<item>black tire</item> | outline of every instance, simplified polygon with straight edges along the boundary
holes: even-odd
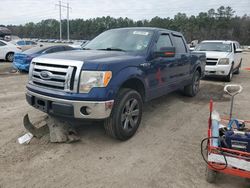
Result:
[[[13,62],[14,57],[14,53],[12,52],[10,52],[6,54],[6,61],[11,62]]]
[[[215,183],[216,181],[217,176],[217,172],[213,170],[212,170],[207,167],[206,170],[206,181],[209,183]]]
[[[136,91],[131,89],[126,88],[122,88],[119,92],[116,100],[110,117],[104,121],[104,127],[106,131],[107,134],[114,138],[124,141],[130,139],[136,132],[139,126],[141,120],[142,112],[142,108],[143,104],[141,95]]]
[[[225,81],[227,82],[231,82],[233,75],[233,68],[234,64],[232,64],[229,74],[225,77]]]
[[[192,83],[191,84],[184,87],[184,94],[188,96],[193,97],[199,92],[200,81],[201,77],[200,73],[197,69],[194,74],[192,79]]]
[[[242,61],[242,58],[241,61],[238,67],[234,73],[235,74],[240,74],[240,70]]]

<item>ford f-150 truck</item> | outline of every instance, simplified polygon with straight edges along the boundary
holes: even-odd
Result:
[[[82,50],[62,52],[41,56],[33,59],[30,67],[26,98],[29,104],[38,109],[51,115],[69,118],[88,120],[104,120],[104,126],[107,133],[113,137],[120,140],[126,140],[132,137],[135,133],[141,121],[143,104],[145,102],[178,89],[183,89],[188,96],[195,96],[199,90],[200,79],[204,74],[205,64],[206,58],[204,53],[191,53],[182,34],[178,32],[157,28],[121,28],[106,31],[98,36],[87,44]]]
[[[205,40],[207,41],[202,41],[195,49],[195,51],[203,52],[206,53],[206,58],[205,75],[208,76],[217,76],[225,78],[226,81],[229,82],[231,81],[233,74],[233,73],[238,74],[239,74],[241,65],[242,63],[242,58],[241,54],[242,50],[240,47],[239,43],[237,41],[209,40]]]

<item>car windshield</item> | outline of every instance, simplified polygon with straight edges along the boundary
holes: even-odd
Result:
[[[200,44],[195,48],[195,51],[212,51],[227,52],[231,52],[232,50],[231,45],[230,43],[216,42],[204,42]]]
[[[153,32],[140,29],[124,29],[122,30],[110,30],[103,33],[98,36],[91,41],[85,46],[84,45],[84,49],[104,50],[123,51],[128,51],[132,52],[143,51],[147,48],[150,42]]]

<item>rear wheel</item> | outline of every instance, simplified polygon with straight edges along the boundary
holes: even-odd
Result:
[[[6,56],[6,60],[9,62],[13,62],[14,57],[14,53],[13,52],[9,52]]]
[[[199,71],[197,69],[194,74],[192,79],[192,83],[191,84],[184,87],[184,91],[185,95],[192,97],[194,97],[199,91],[200,84],[200,80],[201,76]]]
[[[136,91],[131,89],[125,88],[121,89],[116,100],[110,117],[104,121],[104,127],[107,133],[108,134],[114,138],[125,141],[132,137],[136,132],[139,126],[141,120],[142,112],[142,104],[143,106],[141,95]]]

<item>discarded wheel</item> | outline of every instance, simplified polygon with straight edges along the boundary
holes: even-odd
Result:
[[[208,183],[215,183],[217,175],[217,172],[213,170],[211,170],[211,169],[207,167],[206,170],[206,179]]]

